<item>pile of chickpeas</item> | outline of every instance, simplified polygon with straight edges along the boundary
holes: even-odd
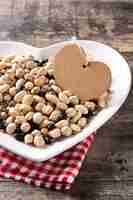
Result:
[[[108,93],[103,94],[97,101],[90,101],[82,102],[76,95],[71,93],[70,91],[61,89],[56,83],[54,77],[55,68],[54,65],[45,60],[42,62],[35,61],[32,56],[8,56],[0,59],[0,131],[11,135],[16,138],[16,139],[25,143],[33,145],[37,147],[44,147],[49,144],[61,137],[67,137],[79,133],[87,124],[92,116],[96,114],[102,108],[106,106],[107,101]]]

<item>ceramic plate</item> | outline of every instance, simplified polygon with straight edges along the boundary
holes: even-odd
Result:
[[[13,137],[6,134],[0,133],[0,145],[5,148],[17,154],[29,159],[36,161],[44,161],[49,159],[59,154],[77,144],[83,140],[92,133],[98,129],[104,124],[117,112],[120,107],[124,102],[129,92],[131,85],[131,73],[127,63],[123,57],[115,50],[110,47],[100,43],[94,41],[76,40],[79,45],[84,48],[86,52],[90,52],[93,56],[94,60],[101,61],[107,64],[110,68],[112,75],[112,83],[111,87],[112,93],[111,98],[108,104],[108,107],[99,112],[80,133],[74,136],[58,141],[51,145],[46,148],[41,149],[29,146],[17,141]],[[0,56],[5,56],[10,54],[17,55],[27,55],[32,54],[36,59],[41,60],[45,59],[54,54],[69,41],[55,44],[45,48],[38,48],[34,47],[21,43],[7,41],[9,42],[0,42]]]

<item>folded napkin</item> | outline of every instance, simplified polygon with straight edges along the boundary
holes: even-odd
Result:
[[[86,155],[94,139],[94,134],[92,134],[82,142],[61,154],[47,161],[43,162],[35,162],[16,155],[2,148],[0,148],[0,176],[8,178],[12,178],[18,181],[21,181],[30,184],[34,184],[34,185],[43,187],[52,188],[58,190],[65,189],[67,190],[71,188],[71,186],[79,172],[79,170]]]

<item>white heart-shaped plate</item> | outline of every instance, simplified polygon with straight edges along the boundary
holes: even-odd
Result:
[[[92,133],[98,129],[113,116],[124,102],[129,92],[131,85],[131,73],[127,63],[123,57],[115,50],[110,47],[100,43],[94,41],[76,40],[77,43],[93,56],[95,60],[104,62],[110,67],[112,75],[112,86],[111,84],[112,95],[110,100],[108,103],[108,107],[99,112],[80,133],[74,136],[69,137],[56,142],[48,147],[42,149],[29,146],[14,139],[13,137],[3,133],[0,133],[0,145],[5,148],[15,153],[31,160],[38,161],[44,161],[49,159],[61,153],[82,141],[83,140]],[[45,48],[39,48],[33,47],[22,43],[16,42],[12,42],[8,41],[6,42],[0,42],[0,56],[13,55],[27,55],[32,54],[36,59],[41,60],[45,59],[54,54],[69,41],[58,43]]]

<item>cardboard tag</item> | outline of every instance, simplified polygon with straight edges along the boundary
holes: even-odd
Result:
[[[57,83],[61,88],[69,90],[74,94],[78,96],[83,100],[97,99],[101,95],[108,90],[111,84],[111,72],[108,66],[105,64],[101,62],[95,62],[91,61],[89,62],[85,53],[84,50],[79,47],[79,45],[75,44],[68,44],[63,47],[55,56],[54,60],[55,68],[55,78]]]

